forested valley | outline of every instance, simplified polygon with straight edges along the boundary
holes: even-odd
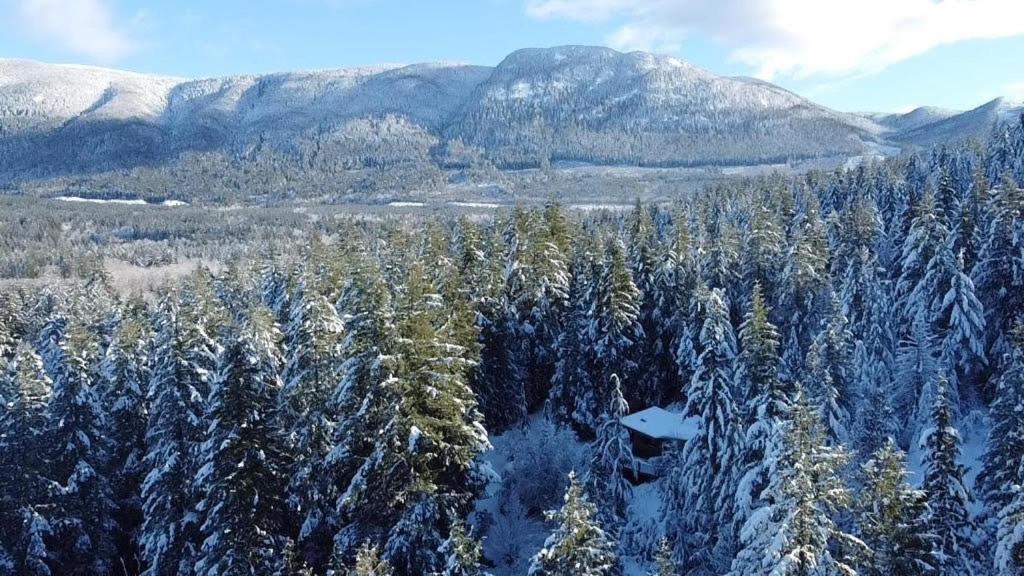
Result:
[[[311,215],[284,209],[247,223],[222,211],[220,229],[208,230],[200,212],[156,212],[146,224],[123,224],[108,238],[103,213],[118,207],[92,206],[81,230],[29,219],[16,199],[0,218],[5,276],[61,265],[62,281],[0,283],[0,574],[477,576],[485,574],[576,575],[1020,575],[1024,571],[1024,120],[995,130],[988,140],[836,171],[743,180],[627,211],[568,211],[557,202],[474,214]],[[623,417],[658,406],[696,423],[692,436],[650,460],[652,481],[638,483],[634,443]],[[207,263],[150,290],[124,289],[102,261],[113,256],[146,265],[190,258]],[[163,220],[191,241],[142,232]],[[75,265],[64,250],[77,250],[90,265]]]

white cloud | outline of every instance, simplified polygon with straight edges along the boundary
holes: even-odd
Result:
[[[1024,81],[1017,81],[1009,84],[1004,87],[1004,95],[1014,101],[1019,101],[1024,102]]]
[[[132,51],[137,46],[129,31],[130,26],[117,20],[108,0],[17,0],[17,12],[26,31],[39,40],[55,43],[70,51],[95,61],[107,63],[118,60]]]
[[[943,45],[971,39],[990,39],[1024,35],[1024,0],[720,0],[713,2],[701,0],[527,0],[526,13],[535,19],[566,19],[590,23],[615,22],[618,28],[605,40],[621,50],[679,46],[688,33],[704,34],[729,49],[734,60],[753,67],[763,79],[782,74],[797,77],[870,73]]]

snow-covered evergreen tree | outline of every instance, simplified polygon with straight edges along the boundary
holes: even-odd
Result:
[[[764,457],[774,449],[769,444],[779,441],[781,425],[786,415],[788,400],[778,373],[781,360],[778,353],[780,337],[776,328],[769,320],[770,311],[764,300],[759,285],[755,284],[751,299],[750,308],[740,329],[742,376],[746,384],[740,387],[743,397],[742,415],[744,428],[739,458],[737,464],[740,476],[735,497],[733,517],[733,533],[735,537],[754,509],[760,506],[760,496],[770,481],[768,463]]]
[[[858,401],[857,390],[853,381],[853,336],[848,327],[848,321],[843,313],[838,298],[833,298],[831,316],[821,332],[814,338],[807,359],[808,377],[812,380],[811,393],[822,407],[823,416],[831,441],[838,444],[846,443],[849,439],[852,419],[851,414]]]
[[[145,435],[148,413],[145,393],[149,377],[147,369],[150,336],[141,303],[134,302],[125,310],[100,363],[99,372],[105,402],[109,409],[108,429],[112,438],[111,451],[106,467],[109,473],[116,508],[115,517],[118,527],[116,542],[119,564],[132,573],[139,572],[141,565],[141,556],[138,548],[137,535],[142,523],[141,485],[146,472],[144,462],[146,447]]]
[[[282,386],[280,397],[282,423],[287,436],[288,450],[293,462],[289,467],[288,503],[294,515],[303,523],[307,517],[322,518],[331,504],[320,497],[320,475],[323,471],[323,461],[331,448],[336,420],[331,397],[339,379],[342,354],[343,325],[334,306],[301,276],[290,298],[289,322],[285,328],[285,356],[281,374]],[[314,564],[325,559],[325,554],[310,550],[309,541],[303,537],[299,544],[304,561]]]
[[[548,513],[549,519],[559,524],[545,542],[543,549],[534,556],[529,571],[529,576],[603,576],[613,574],[616,567],[615,544],[598,523],[596,507],[588,499],[580,482],[576,479],[575,474],[571,474],[562,509]]]
[[[972,498],[964,481],[965,470],[958,461],[960,454],[960,435],[953,423],[953,414],[948,396],[945,378],[940,375],[935,390],[931,416],[930,427],[923,432],[921,442],[924,477],[922,488],[926,493],[931,511],[928,529],[936,538],[936,564],[940,574],[963,575],[976,573],[976,551],[974,547],[974,524],[969,511]]]
[[[487,576],[480,563],[482,555],[480,543],[469,534],[465,526],[460,522],[456,522],[450,529],[448,538],[439,550],[446,558],[443,570],[439,571],[438,576]]]
[[[697,435],[685,444],[675,463],[670,480],[670,494],[666,509],[666,527],[669,537],[678,542],[677,558],[691,570],[715,570],[729,562],[732,556],[732,504],[736,493],[739,451],[741,446],[743,416],[736,400],[738,371],[736,338],[721,291],[716,289],[705,293],[705,319],[700,333],[701,353],[687,392],[686,415],[700,417]]]
[[[770,483],[761,496],[762,506],[753,512],[741,531],[741,548],[731,565],[730,576],[826,574],[855,575],[854,563],[842,553],[864,553],[863,543],[843,531],[836,522],[836,515],[849,506],[851,497],[839,474],[848,460],[843,448],[829,446],[819,414],[807,400],[802,390],[798,389],[792,404],[782,440],[767,455]]]
[[[1016,498],[1019,486],[1024,484],[1024,478],[1021,474],[1020,464],[1024,458],[1024,348],[1024,326],[1018,325],[1011,340],[1013,344],[1002,363],[1003,371],[996,386],[996,393],[991,405],[990,416],[992,421],[981,469],[977,476],[976,487],[988,506],[988,516],[995,518]]]
[[[97,377],[93,369],[96,364],[97,344],[83,326],[73,323],[63,338],[56,343],[53,378],[53,397],[49,405],[44,443],[49,449],[46,471],[48,478],[59,486],[51,507],[45,513],[52,532],[47,543],[51,555],[47,562],[51,568],[69,574],[86,574],[107,573],[114,569],[116,550],[114,542],[116,527],[113,516],[115,508],[109,479],[104,473],[104,464],[108,461],[110,445],[105,432],[106,414],[96,388]]]
[[[464,349],[451,341],[448,319],[439,297],[421,271],[414,267],[405,286],[399,318],[396,360],[383,381],[386,420],[376,436],[373,449],[361,463],[338,502],[340,528],[334,540],[337,553],[350,558],[359,542],[380,543],[383,556],[399,575],[423,574],[441,569],[444,561],[438,551],[454,521],[467,511],[466,506],[485,480],[476,455],[490,447],[465,376],[470,365],[462,356]]]
[[[890,440],[862,466],[863,486],[856,508],[860,536],[871,551],[861,568],[861,573],[870,576],[912,576],[936,573],[936,560],[933,550],[935,536],[929,532],[929,513],[926,493],[909,486],[905,454]]]
[[[639,347],[644,339],[643,328],[639,320],[640,293],[633,281],[631,274],[626,262],[625,249],[620,241],[614,240],[609,242],[606,248],[604,267],[596,284],[587,332],[589,342],[593,347],[593,388],[582,390],[583,394],[577,401],[577,414],[583,418],[582,424],[592,430],[596,429],[601,415],[611,399],[611,376],[616,373],[627,386],[623,393],[627,401],[641,406],[651,395],[644,392],[636,381]]]
[[[207,370],[198,350],[205,350],[205,343],[199,338],[204,332],[188,329],[188,316],[183,316],[173,296],[164,296],[156,316],[152,365],[147,394],[150,408],[145,437],[147,449],[144,459],[146,474],[141,487],[143,523],[139,536],[147,576],[176,576],[191,569],[201,541],[191,482],[198,468],[195,458],[203,436],[203,409]]]
[[[13,358],[0,375],[0,475],[4,480],[0,485],[0,559],[0,566],[10,563],[11,573],[0,567],[0,574],[14,573],[23,568],[22,540],[26,537],[24,530],[31,527],[24,518],[25,506],[46,501],[48,483],[43,474],[46,461],[41,454],[45,448],[41,441],[47,428],[46,409],[52,393],[51,382],[43,370],[41,360],[30,346],[22,344],[13,349]]]
[[[621,423],[621,419],[629,413],[628,405],[622,395],[618,377],[613,375],[612,392],[612,400],[603,417],[594,445],[593,456],[588,483],[590,491],[598,505],[599,517],[604,525],[610,527],[615,525],[624,518],[631,486],[626,476],[635,466],[628,430]]]
[[[204,539],[195,564],[196,573],[201,575],[273,573],[282,560],[281,552],[286,541],[283,523],[286,515],[285,492],[287,476],[284,434],[280,428],[277,399],[281,389],[280,364],[276,341],[280,336],[268,311],[256,307],[235,333],[230,334],[218,361],[218,369],[211,385],[211,393],[205,416],[209,426],[206,439],[202,446],[202,465],[194,480],[205,488],[205,497],[198,508],[205,517],[201,528]]]

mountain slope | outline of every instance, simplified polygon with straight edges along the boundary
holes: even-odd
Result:
[[[871,122],[834,112],[767,83],[716,76],[677,59],[638,52],[625,54],[604,48],[566,47],[550,49],[526,49],[510,54],[477,89],[447,133],[488,150],[504,164],[534,164],[540,156],[600,163],[651,164],[754,163],[810,156],[861,153],[873,138]]]
[[[870,119],[832,111],[771,84],[751,79],[720,77],[673,58],[638,52],[622,53],[604,48],[570,46],[515,51],[495,68],[454,64],[424,64],[189,80],[88,67],[51,65],[19,60],[0,60],[0,181],[82,174],[166,163],[187,152],[217,152],[243,158],[269,150],[301,167],[350,168],[404,164],[464,162],[450,153],[457,149],[502,167],[534,166],[551,159],[606,164],[649,165],[752,164],[816,157],[860,155],[886,143],[880,135],[887,130]]]
[[[1013,121],[1024,112],[1024,103],[1015,102],[1002,98],[997,98],[974,109],[907,128],[891,136],[895,140],[926,147],[967,138],[987,136],[997,122]]]

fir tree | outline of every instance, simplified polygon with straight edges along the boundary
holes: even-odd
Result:
[[[659,540],[657,554],[655,559],[656,571],[651,574],[651,576],[676,576],[678,573],[673,557],[672,548],[667,538],[664,537]]]
[[[0,375],[0,402],[3,408],[0,412],[0,476],[5,480],[0,486],[0,557],[7,557],[15,567],[23,561],[18,559],[24,529],[32,527],[24,518],[25,505],[47,502],[48,483],[43,474],[46,461],[40,456],[44,449],[43,436],[47,428],[46,409],[52,393],[51,382],[44,372],[41,360],[28,345],[17,346],[11,361]]]
[[[996,386],[996,393],[991,406],[992,427],[989,432],[985,453],[982,460],[982,467],[977,477],[976,487],[984,498],[993,517],[1010,504],[1018,492],[1016,486],[1021,485],[1020,463],[1024,457],[1024,348],[1024,326],[1018,324],[1012,339],[1013,345],[1002,363],[1004,368]]]
[[[833,298],[831,315],[828,322],[820,333],[815,337],[807,357],[808,377],[813,378],[814,386],[812,392],[822,407],[824,419],[831,441],[840,444],[848,441],[851,424],[851,414],[857,402],[857,391],[853,382],[853,337],[848,328],[848,323],[837,298]]]
[[[461,355],[465,349],[451,342],[448,319],[430,283],[416,267],[412,269],[405,287],[399,329],[398,364],[383,384],[388,391],[389,417],[376,440],[376,446],[353,476],[349,485],[337,502],[343,525],[334,540],[343,557],[353,553],[353,542],[369,539],[382,545],[382,555],[400,575],[424,574],[440,569],[444,562],[438,551],[454,521],[460,518],[484,479],[475,456],[490,446],[465,375],[470,365]]]
[[[928,532],[929,511],[925,492],[911,488],[907,481],[908,474],[904,454],[890,441],[872,456],[862,467],[863,487],[858,501],[857,518],[863,540],[871,552],[867,561],[862,568],[862,573],[869,576],[912,576],[936,573],[933,549],[935,537]]]
[[[548,513],[549,520],[559,523],[557,528],[547,539],[542,550],[533,558],[529,571],[529,576],[599,576],[612,574],[616,567],[615,544],[605,533],[596,520],[596,508],[587,498],[581,485],[574,474],[570,474],[570,481],[561,510]]]
[[[760,497],[764,504],[752,513],[741,531],[741,548],[732,563],[730,574],[735,576],[772,574],[785,575],[838,574],[852,575],[856,573],[849,560],[836,554],[837,550],[864,551],[863,543],[841,530],[835,519],[837,514],[849,507],[851,495],[838,474],[848,461],[843,449],[829,446],[819,415],[806,400],[802,390],[797,390],[781,442],[773,444],[773,450],[767,455],[770,483]]]
[[[151,373],[147,395],[150,407],[145,436],[147,449],[144,459],[146,474],[141,487],[143,522],[139,536],[147,576],[175,576],[191,569],[201,541],[191,483],[198,468],[195,457],[203,436],[203,409],[206,369],[196,351],[205,347],[197,337],[202,331],[190,330],[173,297],[167,296],[161,301],[155,323],[155,338]]]
[[[974,574],[975,551],[973,545],[974,526],[969,511],[971,500],[970,494],[964,482],[965,469],[957,462],[960,452],[960,435],[953,425],[953,418],[944,377],[940,376],[936,387],[931,417],[931,426],[923,434],[921,440],[924,477],[922,488],[925,492],[932,512],[928,528],[936,537],[936,564],[940,574]]]
[[[772,449],[770,443],[778,440],[780,427],[787,411],[788,401],[778,374],[781,359],[778,354],[779,336],[777,329],[769,320],[770,311],[764,301],[759,285],[755,284],[751,300],[750,308],[740,329],[742,375],[746,381],[744,404],[742,411],[744,432],[737,466],[740,477],[735,498],[733,517],[733,533],[735,537],[754,509],[760,506],[759,499],[770,480],[769,471],[765,457]]]
[[[287,483],[285,445],[277,412],[277,397],[281,388],[276,340],[279,336],[267,312],[255,308],[236,334],[232,334],[220,356],[205,417],[210,424],[202,449],[203,461],[195,481],[206,487],[205,498],[198,507],[205,516],[202,531],[205,537],[196,562],[196,573],[205,575],[273,573],[281,560],[279,553],[285,542],[282,523],[285,513],[284,490]]]
[[[737,387],[737,344],[721,291],[713,290],[707,294],[705,320],[700,333],[701,353],[687,393],[686,415],[701,417],[697,435],[684,445],[672,472],[672,493],[667,509],[669,535],[682,545],[676,556],[681,560],[685,559],[689,569],[714,570],[732,558],[732,505],[736,492],[737,464],[742,435],[742,417],[735,398]]]
[[[629,412],[627,404],[622,395],[618,377],[613,375],[613,390],[612,401],[605,413],[594,444],[593,459],[588,480],[595,501],[599,503],[599,517],[605,526],[613,526],[625,517],[627,500],[632,487],[626,478],[627,471],[636,469],[628,432],[621,424],[621,419]]]
[[[393,576],[394,572],[386,560],[381,560],[377,547],[364,544],[357,552],[355,564],[353,572],[353,576]]]
[[[110,406],[109,429],[113,441],[110,458],[107,463],[116,507],[115,517],[118,527],[116,543],[119,562],[127,572],[136,573],[140,571],[141,561],[137,543],[137,535],[142,523],[141,487],[145,471],[147,408],[145,391],[149,377],[147,372],[149,336],[140,305],[136,302],[124,314],[100,363],[100,378],[103,384],[106,404]]]
[[[290,300],[291,308],[285,332],[286,353],[282,370],[281,410],[289,447],[288,452],[295,459],[289,474],[288,503],[298,521],[304,523],[306,518],[322,518],[328,513],[329,503],[320,497],[318,476],[323,470],[323,462],[332,446],[336,415],[330,400],[340,374],[343,326],[335,308],[326,298],[308,285],[304,275],[298,281]],[[304,561],[320,566],[324,555],[315,551],[325,548],[323,539],[310,539],[303,537],[299,543]]]
[[[464,525],[460,522],[456,522],[450,530],[449,536],[439,551],[446,557],[445,566],[438,576],[487,576],[480,563],[482,553],[480,544],[468,533]]]
[[[53,450],[48,456],[47,476],[60,487],[51,509],[47,511],[47,519],[52,531],[47,545],[51,554],[48,563],[52,569],[67,574],[85,574],[106,573],[113,570],[116,552],[114,542],[116,527],[113,517],[114,506],[109,478],[104,475],[104,464],[109,457],[109,446],[105,432],[106,416],[95,386],[96,376],[92,369],[95,365],[97,344],[85,331],[85,327],[75,324],[68,330],[67,336],[57,342],[53,381],[53,397],[49,405],[44,443]]]
[[[595,288],[595,293],[590,314],[589,339],[593,346],[595,387],[592,392],[584,391],[584,397],[580,399],[578,411],[586,415],[585,425],[591,429],[596,429],[598,418],[610,401],[611,391],[609,387],[613,373],[631,386],[623,391],[626,400],[637,405],[645,405],[650,396],[640,389],[636,381],[638,347],[644,339],[643,328],[639,321],[640,293],[633,281],[630,271],[626,264],[623,245],[618,241],[612,241],[607,245],[604,266]]]

